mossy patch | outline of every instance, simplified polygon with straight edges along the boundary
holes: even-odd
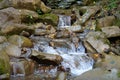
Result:
[[[3,0],[0,0],[1,3]]]
[[[113,25],[118,26],[120,27],[120,19],[116,19],[113,23]]]
[[[39,19],[42,21],[52,25],[57,25],[58,23],[59,17],[55,14],[42,14],[44,15],[39,15]]]
[[[1,51],[0,52],[0,56],[1,54],[0,59],[0,75],[5,74],[10,74],[10,69],[9,58],[7,54],[6,54],[4,50],[3,50]]]

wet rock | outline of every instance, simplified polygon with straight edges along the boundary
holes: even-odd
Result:
[[[33,34],[37,35],[41,35],[42,36],[43,35],[54,34],[56,31],[54,27],[50,25],[46,25],[48,26],[44,26],[44,28],[40,29],[35,29],[35,33]]]
[[[95,48],[97,52],[101,53],[104,52],[104,49],[109,49],[110,47],[110,43],[108,39],[106,38],[105,34],[99,31],[95,32],[89,32],[86,37],[87,42],[94,48]]]
[[[7,40],[8,39],[4,36],[0,36],[0,43],[6,42]]]
[[[22,76],[29,75],[34,73],[35,65],[33,61],[28,61],[24,59],[20,59],[18,60],[14,61],[16,62],[12,61],[10,62],[11,68],[11,75],[16,76]]]
[[[8,7],[20,8],[21,10],[21,8],[24,9],[35,10],[39,9],[43,11],[45,13],[49,12],[52,10],[44,4],[41,0],[29,0],[31,1],[25,0],[3,0],[0,4],[0,9]]]
[[[20,47],[32,47],[33,46],[33,42],[28,38],[23,36],[15,35],[13,35],[8,38],[8,42],[10,42],[12,44],[16,45]]]
[[[101,18],[97,20],[97,25],[95,25],[99,28],[110,26],[112,26],[115,19],[115,17],[113,16],[107,16],[102,18]]]
[[[62,59],[62,57],[58,55],[51,54],[40,52],[33,50],[32,49],[32,53],[31,58],[40,64],[51,65],[59,65],[61,63]]]
[[[42,14],[44,15],[40,15],[39,17],[41,21],[41,22],[49,24],[56,26],[58,23],[59,18],[58,15],[54,14]]]
[[[62,31],[58,31],[56,35],[56,38],[66,38],[70,37],[70,32],[67,30],[60,30]]]
[[[86,72],[72,80],[119,80],[120,79],[117,74],[118,74],[118,70],[114,69],[113,69],[110,71],[105,70],[100,68],[96,68],[96,69],[91,70],[87,72]]]
[[[10,75],[10,67],[9,58],[7,54],[4,50],[0,50],[0,78],[1,80],[5,79],[9,79]]]
[[[70,48],[69,44],[66,42],[68,40],[64,41],[61,41],[56,39],[56,41],[52,40],[54,41],[50,42],[50,45],[55,48],[57,47]]]
[[[101,28],[102,32],[104,32],[107,38],[113,37],[117,37],[120,36],[120,28],[117,26],[111,26],[109,27],[105,27]]]
[[[80,25],[76,25],[74,26],[66,27],[67,30],[71,32],[83,32],[83,30],[81,26]]]
[[[10,56],[16,57],[20,57],[21,55],[21,50],[18,46],[11,44],[7,44],[9,45],[5,47],[5,49],[6,53]]]

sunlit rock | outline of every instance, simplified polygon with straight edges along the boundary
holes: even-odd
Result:
[[[119,80],[120,79],[118,74],[118,70],[114,69],[113,69],[110,71],[99,68],[95,68],[97,69],[94,69],[82,74],[82,75],[79,76],[72,80]]]
[[[104,54],[105,58],[103,60],[99,61],[98,60],[95,64],[95,67],[99,67],[103,69],[110,70],[114,68],[119,70],[120,66],[120,64],[118,64],[119,62],[120,56],[116,55],[115,54],[111,52],[111,54]]]
[[[96,49],[96,51],[100,53],[104,52],[105,49],[109,49],[110,48],[110,44],[109,40],[108,40],[103,32],[98,31],[96,32],[89,32],[86,37],[86,39],[91,46]]]
[[[12,44],[16,45],[20,47],[32,47],[33,46],[33,42],[28,38],[23,36],[15,35],[13,35],[8,38],[8,42],[10,42]]]
[[[96,49],[92,46],[91,45],[90,43],[84,40],[83,43],[86,49],[87,53],[97,53]]]
[[[20,57],[21,55],[21,50],[18,46],[11,44],[7,44],[9,45],[5,47],[5,49],[6,53],[10,56],[16,57]]]

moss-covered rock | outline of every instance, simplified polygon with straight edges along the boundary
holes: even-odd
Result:
[[[40,15],[39,18],[41,21],[41,22],[45,22],[52,25],[57,25],[58,23],[59,18],[58,15],[54,14],[42,14],[44,15]]]
[[[5,51],[4,50],[0,50],[0,79],[3,78],[9,78],[10,74],[10,69],[9,58]],[[2,76],[3,75],[5,76]]]
[[[15,35],[11,36],[8,38],[8,40],[9,42],[20,47],[32,47],[33,45],[32,41],[28,38],[23,36]]]

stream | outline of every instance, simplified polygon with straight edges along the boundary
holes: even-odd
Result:
[[[26,58],[27,60],[30,54],[31,54],[31,50],[39,51],[42,52],[50,54],[55,54],[60,56],[64,59],[63,60],[59,66],[62,66],[63,67],[65,71],[69,70],[69,74],[73,77],[75,77],[87,71],[92,69],[93,68],[94,60],[85,53],[85,48],[82,42],[83,41],[78,41],[77,44],[77,48],[75,44],[74,45],[74,40],[73,42],[69,39],[53,39],[53,40],[48,38],[37,36],[32,35],[30,38],[33,40],[34,40],[34,46],[33,48],[27,49],[26,55],[24,55]],[[49,70],[43,70],[42,68],[43,64],[37,64],[37,66],[34,73],[35,74],[39,76],[39,75],[44,77],[46,74],[46,77],[51,76],[49,77],[53,77],[53,78],[57,76],[58,68],[58,66],[54,66]],[[59,22],[58,27],[59,29],[62,28],[70,27],[71,25],[71,19],[70,21],[71,17],[70,16],[60,15],[59,16]],[[16,70],[18,67],[18,65],[16,64],[14,64],[13,71],[14,72],[12,76],[15,78],[17,76],[24,76],[24,74],[16,74]],[[50,42],[53,42],[57,44],[61,44],[63,45],[58,45],[52,46],[51,47]],[[84,31],[84,32],[85,33],[81,34],[81,38],[83,38],[87,32],[88,31]],[[52,66],[51,64],[50,66]],[[21,69],[22,71],[22,68]]]

